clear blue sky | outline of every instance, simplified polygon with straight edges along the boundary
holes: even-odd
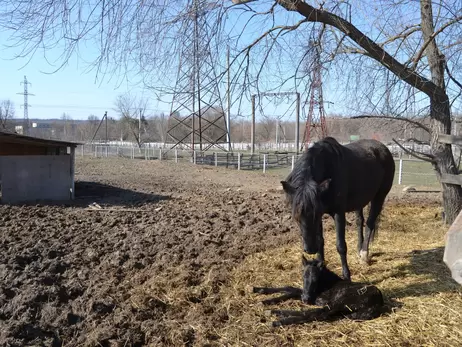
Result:
[[[95,81],[96,74],[92,71],[84,74],[82,65],[75,57],[70,60],[69,64],[59,71],[53,74],[45,74],[41,71],[48,72],[54,70],[39,53],[26,65],[27,60],[21,59],[10,60],[13,51],[0,50],[0,74],[2,82],[0,84],[0,100],[10,99],[14,102],[16,109],[16,118],[23,117],[23,109],[21,105],[24,101],[23,96],[16,93],[23,93],[23,80],[25,75],[30,83],[28,91],[36,96],[29,96],[29,118],[59,118],[64,112],[68,114],[74,119],[85,119],[92,113],[100,119],[107,109],[109,116],[116,116],[113,111],[114,101],[118,95],[129,91],[136,94],[143,94],[149,97],[149,91],[143,90],[139,87],[126,85],[127,83],[118,86],[115,81],[107,81],[106,77],[100,86],[99,81]],[[158,104],[151,102],[150,108],[155,111],[168,111],[168,105]],[[5,35],[0,34],[0,42],[4,42]]]

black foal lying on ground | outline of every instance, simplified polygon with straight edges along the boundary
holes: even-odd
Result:
[[[267,311],[267,313],[276,315],[280,320],[270,323],[273,327],[293,324],[300,324],[315,321],[333,321],[344,317],[356,320],[368,320],[376,318],[381,315],[384,304],[382,294],[378,288],[372,285],[368,285],[363,283],[356,283],[344,280],[331,271],[320,261],[316,259],[312,260],[307,260],[303,255],[303,290],[295,287],[281,287],[277,288],[257,287],[253,287],[253,292],[262,294],[285,293],[281,296],[271,299],[264,300],[263,304],[269,305],[278,303],[291,298],[296,298],[301,299],[304,303],[317,305],[323,307],[318,309],[297,311],[295,310],[273,310]]]

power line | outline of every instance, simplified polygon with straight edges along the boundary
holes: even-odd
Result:
[[[105,110],[112,109],[115,107],[109,107],[91,106],[87,106],[83,105],[79,106],[75,105],[55,105],[39,104],[35,104],[34,107],[39,108],[53,108],[70,109],[87,110],[91,109],[98,110]],[[163,110],[152,108],[148,108],[145,110],[152,111],[168,113],[168,111],[167,110]]]

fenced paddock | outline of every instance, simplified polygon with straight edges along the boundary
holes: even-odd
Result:
[[[370,266],[362,266],[356,254],[357,237],[354,213],[347,215],[347,241],[352,280],[373,283],[382,291],[390,312],[372,321],[360,322],[344,319],[337,322],[320,322],[272,330],[265,324],[276,317],[266,317],[260,301],[265,298],[245,291],[250,286],[301,286],[300,237],[298,228],[281,198],[281,192],[270,190],[281,181],[277,170],[291,170],[274,168],[264,175],[258,170],[217,169],[211,166],[169,162],[166,166],[159,160],[83,157],[76,158],[76,201],[71,205],[0,206],[3,218],[0,228],[5,246],[0,258],[9,279],[3,283],[2,313],[4,317],[0,345],[117,346],[332,346],[459,346],[461,341],[462,299],[461,287],[454,282],[442,260],[446,227],[442,224],[440,199],[433,194],[394,196],[385,206],[378,235],[371,248],[373,261]],[[326,218],[325,229],[326,258],[330,268],[338,274],[342,271],[336,247],[333,218]],[[291,301],[271,308],[294,309],[303,308],[300,302]]]
[[[288,174],[301,154],[289,151],[262,151],[253,154],[245,150],[233,152],[213,151],[194,151],[179,149],[169,149],[153,146],[148,146],[140,148],[134,146],[122,145],[87,145],[79,146],[75,154],[82,156],[93,156],[98,158],[119,157],[142,160],[167,160],[177,162],[187,162],[198,165],[207,165],[239,170],[253,170],[265,172],[280,172]],[[412,158],[398,151],[393,147],[392,152],[395,156],[396,169],[394,184],[406,186],[410,185],[435,188],[439,188],[440,184],[437,179],[433,169],[430,163]],[[245,148],[244,145],[239,148]]]

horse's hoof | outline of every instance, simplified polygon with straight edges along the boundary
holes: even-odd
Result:
[[[281,322],[279,321],[271,321],[273,322],[268,322],[267,325],[268,327],[273,328],[279,327],[282,326]]]
[[[368,252],[360,250],[362,251],[359,252],[360,262],[365,265],[370,265],[370,259],[368,255]]]

